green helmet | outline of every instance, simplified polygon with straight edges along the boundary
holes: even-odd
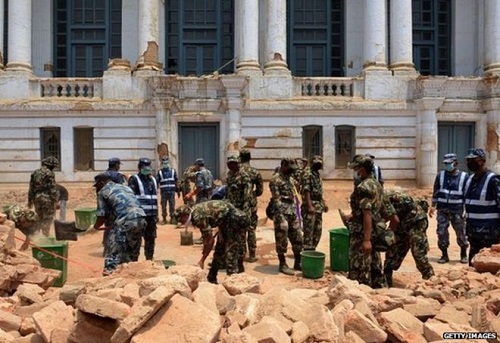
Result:
[[[44,165],[48,167],[55,167],[59,165],[59,162],[57,158],[53,156],[48,156],[42,160],[42,165]]]

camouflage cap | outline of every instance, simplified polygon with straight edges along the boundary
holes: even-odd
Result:
[[[94,181],[95,181],[93,186],[95,187],[99,182],[111,180],[111,174],[106,171],[98,174],[94,177]]]
[[[54,167],[59,165],[59,162],[57,158],[53,156],[48,156],[42,160],[42,165],[48,166],[50,167]]]
[[[442,163],[452,163],[457,161],[457,155],[454,153],[448,153],[444,155]]]
[[[359,154],[354,156],[353,157],[350,163],[349,161],[348,167],[352,169],[356,168],[357,167],[363,167],[367,169],[369,169],[373,168],[373,160],[368,156]]]
[[[239,156],[237,155],[231,155],[227,157],[227,163],[235,162],[238,163],[240,162]]]
[[[297,164],[296,163],[295,159],[294,159],[290,157],[286,157],[281,160],[281,165],[287,165],[290,169],[294,170],[298,168]]]
[[[174,218],[177,220],[178,220],[184,215],[188,215],[191,213],[191,209],[189,206],[185,205],[181,205],[181,206],[177,208],[172,216]]]
[[[243,148],[239,150],[240,156],[243,155],[249,155],[251,154],[250,150],[246,148]]]
[[[469,149],[466,156],[464,157],[467,159],[479,158],[484,159],[486,158],[486,153],[484,149],[480,148],[471,148],[473,149]]]
[[[31,222],[36,222],[38,219],[38,217],[35,211],[28,209],[24,209],[23,213],[24,215],[25,220]]]
[[[321,156],[317,155],[316,155],[311,158],[311,164],[318,163],[324,164],[323,163],[323,158]]]

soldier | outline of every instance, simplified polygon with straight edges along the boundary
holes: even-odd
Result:
[[[461,248],[460,259],[460,263],[468,263],[467,254],[468,243],[465,230],[465,220],[463,215],[464,209],[464,187],[469,177],[467,173],[458,169],[457,155],[453,153],[449,153],[444,156],[443,162],[445,169],[440,171],[435,180],[433,189],[432,206],[428,215],[432,217],[437,207],[437,220],[438,224],[437,228],[438,246],[442,253],[441,257],[437,262],[441,264],[449,262],[449,258],[447,250],[450,244],[448,228],[450,223],[455,231],[457,243]]]
[[[69,199],[69,193],[67,189],[63,186],[59,184],[55,184],[59,195],[59,220],[62,221],[66,221],[66,216],[67,202]]]
[[[95,176],[95,186],[97,194],[97,209],[96,213],[97,217],[94,225],[94,229],[99,230],[110,230],[110,234],[109,245],[105,255],[103,275],[108,275],[112,273],[118,265],[133,261],[137,261],[143,233],[146,226],[146,214],[140,205],[133,191],[128,187],[124,185],[115,183],[111,181],[111,176],[108,172],[104,172]],[[105,222],[109,215],[114,219],[111,227],[107,226],[101,227]]]
[[[349,168],[353,169],[361,181],[355,188],[351,196],[351,213],[345,220],[349,223],[348,228],[350,233],[349,246],[349,271],[348,278],[370,286],[373,288],[380,288],[385,286],[385,278],[382,272],[382,266],[380,254],[377,250],[372,247],[372,243],[374,243],[377,236],[380,223],[384,221],[382,217],[383,201],[383,190],[381,184],[375,180],[372,174],[373,168],[373,161],[369,156],[363,155],[355,155],[349,164]]]
[[[152,260],[154,255],[155,245],[155,240],[157,233],[158,204],[157,203],[157,185],[155,177],[152,176],[151,159],[143,157],[139,159],[138,165],[139,173],[132,176],[129,180],[129,186],[135,195],[146,215],[146,227],[144,231],[144,251],[146,260]],[[137,250],[136,255],[139,256],[139,250]]]
[[[256,229],[258,220],[257,211],[257,197],[260,197],[263,193],[263,180],[259,171],[250,165],[251,155],[250,150],[244,148],[240,150],[240,161],[241,163],[240,168],[250,176],[252,186],[252,190],[250,199],[251,213],[251,224],[247,232],[247,240],[249,255],[248,262],[252,263],[257,261],[256,252],[257,243],[256,236]]]
[[[238,273],[238,264],[239,248],[238,237],[241,236],[241,231],[246,230],[249,224],[250,220],[247,214],[237,209],[229,202],[222,200],[210,200],[193,206],[192,210],[186,205],[181,206],[176,210],[175,215],[179,223],[187,226],[190,222],[201,231],[203,239],[203,249],[202,256],[198,264],[203,270],[205,261],[214,245],[215,239],[217,237],[214,255],[207,279],[210,283],[217,283],[217,273],[220,266],[225,262],[227,275]],[[218,228],[217,232],[214,228]]]
[[[276,249],[279,260],[279,271],[287,275],[294,275],[293,270],[288,267],[285,256],[289,239],[291,243],[295,261],[293,269],[297,270],[301,270],[301,257],[300,253],[303,246],[303,239],[299,224],[295,206],[294,182],[291,176],[294,171],[298,168],[294,160],[290,158],[285,158],[281,160],[281,165],[278,173],[273,175],[270,181],[269,185],[275,209],[273,217]]]
[[[184,198],[187,201],[191,200],[196,195],[196,203],[200,203],[209,200],[211,196],[212,191],[214,187],[212,174],[209,170],[205,168],[205,164],[204,159],[198,158],[195,162],[195,189],[186,194]]]
[[[176,224],[175,220],[172,216],[175,210],[175,197],[176,191],[180,198],[180,191],[178,178],[176,170],[170,166],[169,158],[162,158],[162,168],[158,172],[156,178],[158,184],[159,184],[161,196],[161,204],[162,216],[163,220],[162,224],[167,224],[167,202],[168,204],[168,212],[170,215],[170,224]]]
[[[472,258],[483,248],[487,248],[494,244],[498,244],[500,240],[500,181],[497,175],[486,167],[486,152],[481,148],[474,148],[469,150],[466,156],[466,161],[468,169],[473,173],[469,178],[465,186],[464,192],[466,219],[466,231],[468,240],[470,244],[469,259],[469,265],[472,265]]]
[[[185,169],[180,181],[180,188],[182,196],[183,202],[185,204],[192,207],[194,205],[194,201],[191,197],[188,201],[185,196],[191,192],[191,182],[195,183],[196,169],[196,165],[193,164]]]
[[[31,175],[28,194],[28,208],[30,209],[34,206],[36,212],[39,220],[39,225],[44,235],[48,236],[50,231],[50,227],[54,219],[54,216],[58,206],[59,196],[56,184],[55,177],[54,168],[59,165],[59,161],[54,156],[50,156],[43,159],[41,168],[34,171]]]
[[[384,185],[384,181],[382,176],[381,169],[379,166],[374,164],[373,166],[372,173],[375,179],[376,180],[380,183],[383,188]],[[358,177],[356,173],[353,173],[354,185],[357,186],[361,181]],[[375,156],[370,154],[364,154],[369,157],[373,160],[375,160]]]
[[[108,160],[108,168],[107,170],[111,177],[111,180],[116,183],[127,185],[128,181],[126,176],[123,173],[119,172],[121,165],[121,161],[118,157],[113,157]]]
[[[429,250],[429,245],[426,233],[428,226],[427,212],[426,211],[428,206],[425,200],[421,199],[417,200],[404,193],[394,191],[384,192],[384,200],[390,203],[394,208],[399,220],[399,226],[395,229],[396,243],[385,253],[384,272],[388,286],[392,288],[392,275],[394,270],[398,270],[407,254],[410,249],[418,270],[420,271],[423,279],[428,279],[434,275],[433,269],[427,258],[427,254]]]
[[[311,158],[311,165],[304,170],[301,186],[302,200],[301,212],[303,221],[304,241],[304,250],[315,250],[320,240],[322,233],[322,213],[329,211],[323,198],[323,187],[319,171],[322,169],[323,161],[321,156],[315,156]]]
[[[226,199],[238,209],[246,213],[249,218],[251,217],[252,182],[248,174],[241,170],[238,156],[232,156],[227,157],[227,165],[228,169],[227,178],[227,192]],[[238,268],[240,272],[244,272],[244,266],[243,262],[246,252],[246,234],[247,228],[244,230],[240,230],[241,237],[238,238],[239,245]]]
[[[24,250],[28,249],[30,242],[31,236],[35,235],[39,230],[36,224],[38,219],[37,214],[32,210],[28,209],[16,204],[11,205],[6,205],[3,207],[3,211],[6,215],[8,219],[14,222],[16,228],[20,230],[25,236],[25,240],[19,250]]]

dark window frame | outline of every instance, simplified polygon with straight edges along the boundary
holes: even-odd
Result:
[[[46,157],[52,156],[56,157],[59,161],[59,166],[54,167],[54,170],[60,170],[63,163],[61,159],[61,127],[54,127],[40,127],[40,152],[42,161]]]
[[[355,146],[356,139],[355,138],[356,127],[351,125],[339,125],[335,127],[335,169],[348,169],[347,163],[352,160],[352,158],[355,154],[356,149]]]
[[[323,156],[323,126],[319,125],[307,125],[302,127],[302,144],[303,158],[310,160],[310,158],[316,155]]]
[[[91,171],[95,170],[94,141],[94,128],[85,126],[85,127],[73,127],[74,147],[74,171]]]

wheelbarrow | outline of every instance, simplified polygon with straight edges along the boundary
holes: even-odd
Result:
[[[77,233],[81,233],[86,231],[86,229],[81,229],[77,228],[75,221],[67,222],[69,221],[61,221],[56,219],[54,222],[56,240],[60,241],[61,240],[70,240],[77,241]]]

